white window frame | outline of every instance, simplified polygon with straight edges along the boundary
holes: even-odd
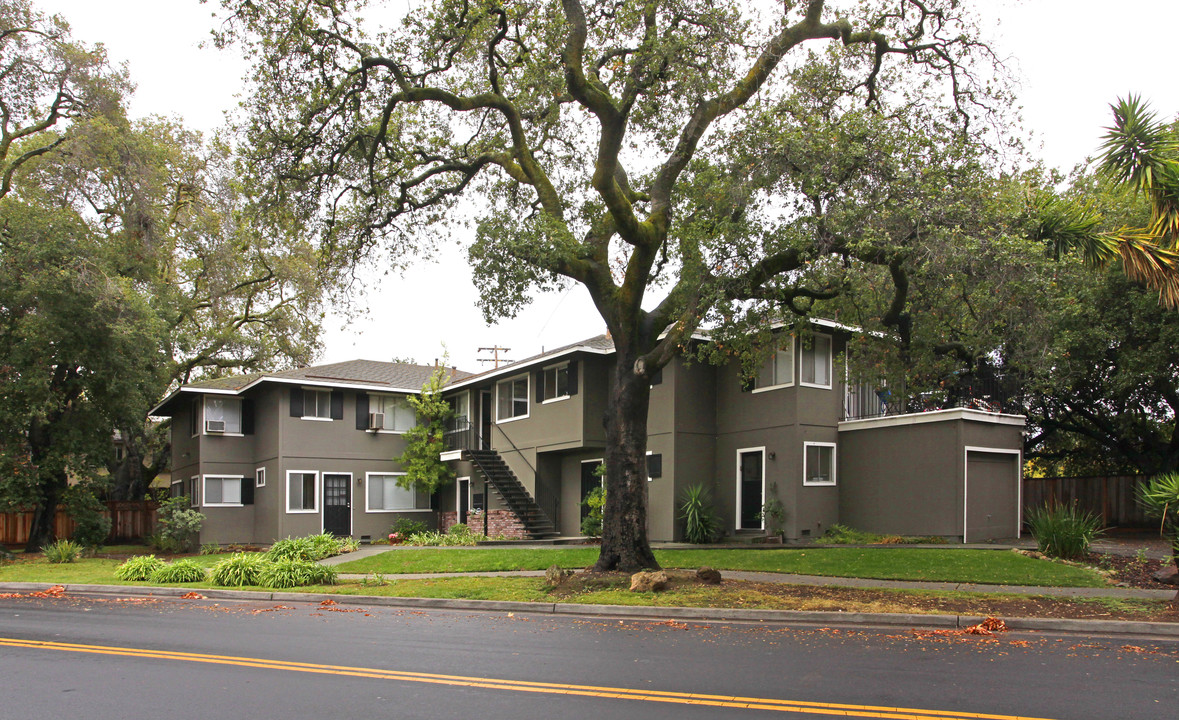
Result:
[[[451,400],[455,400],[458,398],[463,398],[464,411],[460,414],[457,410],[452,417],[470,420],[471,399],[471,395],[469,391],[462,391],[450,397]],[[458,404],[456,401],[454,405]]]
[[[258,467],[255,471],[255,488],[262,488],[266,486],[266,467]]]
[[[502,380],[496,383],[495,404],[496,425],[530,418],[531,400],[531,372],[513,377]],[[521,381],[522,379],[525,385],[524,398],[526,410],[523,415],[515,415],[505,418],[500,417],[501,402],[500,394],[505,386],[514,387],[516,382]],[[512,399],[513,411],[517,397],[513,395]]]
[[[826,339],[828,344],[828,350],[826,358],[826,375],[828,382],[824,384],[804,381],[803,376],[804,368],[803,357],[807,350],[804,344],[800,343],[800,350],[798,358],[798,377],[800,386],[824,389],[831,389],[833,386],[833,369],[834,343],[832,335],[821,333],[812,333],[810,337],[815,338],[821,337]]]
[[[829,442],[804,441],[803,462],[803,485],[817,487],[831,487],[837,485],[837,444]],[[831,480],[827,481],[817,482],[810,480],[807,464],[808,460],[809,447],[826,447],[831,449]]]
[[[201,487],[202,502],[201,507],[242,507],[243,503],[241,502],[242,486],[245,479],[242,475],[234,475],[209,474],[202,476]],[[238,502],[219,502],[213,503],[205,501],[208,496],[208,484],[210,480],[221,481],[222,489],[222,496],[224,499],[224,481],[229,480],[236,480],[238,485]]]
[[[303,420],[332,422],[331,411],[331,390],[319,387],[305,387],[301,389],[303,394],[303,410],[301,418]],[[315,405],[317,413],[319,408],[318,396],[325,395],[327,399],[325,416],[308,414],[308,398],[314,396],[316,399]]]
[[[762,506],[764,507],[766,496],[766,474],[767,468],[766,463],[767,455],[765,446],[738,448],[735,454],[735,483],[736,487],[735,530],[765,530],[765,520],[763,512],[760,524],[756,527],[747,528],[742,526],[741,521],[742,496],[741,463],[742,455],[746,453],[760,452],[762,458],[761,467],[761,496],[763,500]]]
[[[795,338],[790,336],[786,347],[780,347],[775,353],[767,359],[766,363],[772,363],[776,374],[776,366],[777,356],[782,353],[788,353],[790,357],[790,377],[788,381],[782,382],[775,376],[773,384],[765,386],[756,386],[758,375],[754,377],[755,388],[751,392],[756,393],[769,391],[794,386],[796,375],[799,375],[800,369],[799,355],[796,351]]]
[[[170,485],[170,497],[178,497],[184,495],[184,480],[181,478],[176,478],[171,480]],[[175,488],[179,485],[179,492],[177,492]]]
[[[198,496],[198,491],[200,487],[200,475],[194,475],[189,478],[189,486],[188,486],[190,502],[190,507],[199,507],[200,498]]]
[[[288,470],[286,474],[286,481],[284,491],[284,508],[286,514],[317,514],[320,510],[320,500],[322,480],[321,472],[309,470]],[[309,474],[314,475],[314,488],[313,497],[314,507],[310,509],[291,509],[290,502],[291,493],[290,492],[292,476]]]
[[[544,367],[541,371],[542,391],[541,389],[542,404],[552,403],[566,400],[570,398],[568,372],[569,362]],[[563,369],[566,374],[566,389],[564,394],[547,397],[548,383],[548,375],[551,370],[553,373],[553,389],[555,393],[558,388],[558,384],[557,380],[558,374]]]
[[[373,409],[372,400],[377,400],[380,405],[380,411],[388,421],[391,415],[396,416],[385,410],[385,404],[386,400],[405,403],[410,412],[414,412],[414,427],[417,423],[416,412],[408,402],[408,396],[404,395],[380,394],[370,394],[370,414],[378,411]],[[377,433],[402,435],[409,430],[398,430],[394,425],[393,429],[383,427],[375,432]]]
[[[204,424],[204,395],[197,395],[194,399],[189,411],[190,428],[191,436],[195,438],[203,432]]]
[[[364,495],[365,501],[365,512],[373,514],[392,513],[427,513],[432,511],[428,506],[425,508],[418,508],[414,507],[397,509],[373,508],[370,505],[370,498],[369,489],[374,477],[387,478],[391,478],[405,476],[406,472],[366,472],[365,477]],[[416,502],[418,490],[407,490]]]

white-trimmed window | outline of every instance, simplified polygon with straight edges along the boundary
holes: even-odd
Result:
[[[183,496],[185,492],[184,483],[183,479],[177,478],[171,481],[169,496],[173,498]]]
[[[200,480],[199,476],[191,476],[188,482],[188,495],[191,507],[198,507],[199,503],[198,488],[199,490]]]
[[[802,339],[801,345],[800,372],[800,383],[805,386],[825,388],[832,388],[832,341],[830,336],[818,334],[813,334]]]
[[[524,376],[502,381],[497,384],[497,420],[501,422],[509,420],[529,417],[529,375]]]
[[[398,478],[403,477],[406,473],[366,473],[366,512],[373,513],[430,510],[430,498],[428,493],[402,487],[397,484]]]
[[[569,387],[569,365],[566,363],[561,365],[545,368],[542,372],[543,383],[542,392],[542,401],[548,401],[568,398],[570,394]]]
[[[204,400],[204,431],[209,434],[241,434],[242,428],[242,402],[240,398],[228,397],[206,396]]]
[[[470,396],[466,390],[456,395],[450,397],[447,400],[452,410],[452,417],[458,419],[469,419]]]
[[[804,442],[804,453],[803,484],[813,486],[830,486],[836,484],[836,447],[835,443],[811,442]]]
[[[191,401],[189,412],[190,433],[192,437],[197,437],[201,432],[203,397],[196,397]]]
[[[374,417],[370,418],[370,422],[379,421],[377,429],[401,433],[406,432],[417,424],[416,413],[406,397],[402,396],[382,395],[370,395],[370,412]]]
[[[266,467],[258,467],[255,472],[255,488],[261,488],[266,486]]]
[[[331,391],[327,389],[303,388],[302,392],[303,398],[303,405],[302,418],[307,419],[319,419],[328,420],[332,419],[331,408]]]
[[[238,476],[205,475],[203,479],[203,507],[232,506],[242,506],[242,488],[243,476]]]
[[[794,385],[794,338],[786,338],[785,345],[780,348],[761,365],[755,378],[754,392]]]
[[[312,471],[288,471],[286,489],[288,513],[313,513],[318,512],[319,482],[319,473]]]

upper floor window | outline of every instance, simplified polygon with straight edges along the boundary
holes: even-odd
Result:
[[[331,419],[331,394],[330,390],[308,389],[303,389],[303,418]]]
[[[416,413],[406,397],[398,396],[374,395],[370,397],[370,429],[377,429],[398,432],[405,432],[416,425]]]
[[[785,345],[776,350],[760,367],[754,381],[754,392],[762,390],[793,385],[794,381],[794,350],[793,337],[787,339]]]
[[[802,339],[800,374],[800,384],[815,387],[830,388],[832,384],[832,341],[830,336],[815,334]]]
[[[454,418],[469,419],[469,393],[464,391],[447,399],[452,411]]]
[[[542,372],[542,401],[565,398],[570,395],[569,386],[569,364],[546,368]]]
[[[529,417],[529,380],[527,375],[520,377],[503,381],[497,384],[497,420],[502,421]]]
[[[240,398],[232,398],[212,396],[207,396],[204,400],[204,429],[206,433],[217,433],[238,434],[242,433],[242,402]]]

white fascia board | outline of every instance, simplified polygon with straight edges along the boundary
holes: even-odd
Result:
[[[324,380],[315,380],[303,378],[287,378],[264,376],[241,388],[239,392],[243,392],[264,382],[311,387],[320,387],[340,389],[362,390],[385,393],[408,394],[417,395],[421,393],[421,388],[407,389],[385,385]]]
[[[999,414],[964,408],[949,409],[872,418],[843,421],[838,422],[838,431],[847,431],[920,424],[945,421],[960,420],[976,421],[992,424],[1017,426],[1022,427],[1026,424],[1026,417],[1021,415]]]

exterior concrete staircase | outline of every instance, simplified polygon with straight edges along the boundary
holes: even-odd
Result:
[[[463,452],[487,479],[491,487],[503,500],[509,510],[515,514],[530,537],[536,539],[550,538],[560,536],[552,521],[531,496],[499,454],[493,450],[468,450]]]

